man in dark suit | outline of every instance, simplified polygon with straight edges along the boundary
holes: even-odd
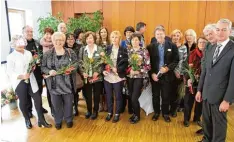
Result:
[[[150,55],[151,69],[149,73],[151,77],[152,90],[153,96],[153,106],[155,114],[154,115],[152,119],[154,121],[158,120],[160,113],[160,96],[161,94],[162,102],[162,114],[166,122],[170,122],[171,120],[169,116],[169,112],[170,96],[171,92],[172,83],[175,78],[174,72],[173,72],[179,61],[179,57],[178,52],[176,45],[170,42],[165,40],[165,30],[162,26],[158,26],[155,31],[155,36],[157,40],[157,43],[153,43],[148,46],[147,48],[149,52]]]
[[[153,43],[157,43],[157,40],[155,36],[151,38],[151,43],[150,41],[151,45]],[[167,36],[165,36],[165,40],[168,41],[172,42],[171,38]],[[163,25],[158,25],[160,26],[165,29]],[[156,26],[156,28],[157,28],[157,27]],[[155,28],[155,30],[156,30],[156,29]],[[154,33],[155,33],[155,32],[154,31]]]
[[[31,27],[27,25],[28,26],[23,27],[22,31],[25,38],[26,38],[27,42],[27,46],[24,48],[32,53],[32,55],[33,55],[41,53],[42,55],[42,47],[39,43],[39,42],[34,39],[33,38],[33,31],[32,27]],[[41,71],[40,62],[38,65],[37,63],[35,70],[34,69],[34,74],[36,78],[39,89],[40,96],[41,94],[42,96],[43,88],[43,79]],[[32,102],[31,97],[30,95],[28,99],[28,103],[29,117],[31,118],[33,117],[32,112]],[[48,111],[42,107],[42,109],[43,113],[47,113]]]
[[[205,65],[200,78],[198,87],[198,91],[196,95],[196,101],[201,102],[203,99],[203,125],[204,133],[203,142],[224,142],[226,138],[227,124],[227,112],[234,98],[234,42],[229,39],[229,36],[231,32],[231,22],[227,19],[222,19],[217,22],[216,27],[217,40],[217,44],[207,53]]]

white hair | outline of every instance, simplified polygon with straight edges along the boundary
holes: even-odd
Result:
[[[221,19],[216,23],[218,24],[219,23],[223,23],[228,24],[228,27],[231,31],[232,27],[232,22],[228,19]]]
[[[66,28],[66,25],[63,21],[61,24],[60,22],[57,28],[58,31],[60,31],[60,27],[63,25],[65,25]]]
[[[216,31],[216,24],[208,24],[208,26],[207,24],[203,30],[203,32],[204,34],[208,32],[209,31]]]
[[[61,36],[65,42],[66,38],[66,37],[64,33],[60,32],[55,32],[52,36],[51,38],[53,42],[55,39],[55,37]]]
[[[187,42],[186,36],[188,35],[192,35],[194,39],[195,44],[197,40],[197,35],[195,31],[193,29],[189,29],[185,31],[185,41]]]

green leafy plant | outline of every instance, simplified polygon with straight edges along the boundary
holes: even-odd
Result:
[[[76,18],[69,18],[67,25],[68,29],[68,33],[69,32],[73,33],[75,29],[77,29],[78,28],[83,30],[84,31],[91,31],[95,32],[101,28],[103,19],[104,19],[102,15],[101,11],[97,11],[92,14],[92,17],[88,16],[89,15],[85,13],[80,16],[82,17]]]
[[[44,34],[44,29],[49,27],[53,29],[55,31],[57,31],[57,27],[59,23],[63,22],[62,17],[62,13],[59,12],[56,16],[54,16],[50,13],[48,13],[48,16],[44,17],[39,17],[37,21],[39,25],[39,29],[38,30],[41,38]]]

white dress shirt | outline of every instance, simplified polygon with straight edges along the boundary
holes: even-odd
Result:
[[[224,48],[230,40],[228,37],[228,39],[221,43],[217,43],[223,45],[220,47],[219,54],[217,55],[221,55],[220,54]]]
[[[96,50],[97,52],[97,46],[98,45],[94,44],[94,48],[92,54],[91,51],[89,49],[88,45],[86,46],[84,50],[87,51],[88,55],[88,58],[93,58],[93,54]]]
[[[22,79],[18,79],[18,76],[21,75],[25,75],[27,73],[27,69],[30,62],[32,58],[32,55],[30,51],[24,50],[24,53],[21,53],[15,50],[9,55],[8,54],[7,61],[7,73],[10,79],[11,83],[12,86],[15,91],[18,85]],[[33,73],[31,73],[30,76],[30,84],[32,88],[33,93],[37,92],[39,88],[35,77]]]

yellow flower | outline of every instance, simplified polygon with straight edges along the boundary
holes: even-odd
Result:
[[[93,63],[94,59],[93,58],[89,58],[90,63]]]

